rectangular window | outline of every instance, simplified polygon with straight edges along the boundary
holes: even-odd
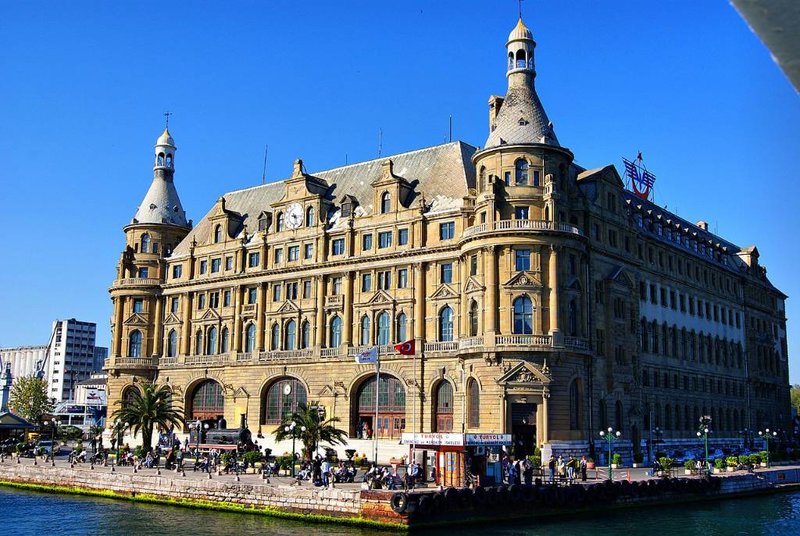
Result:
[[[384,290],[389,290],[391,287],[391,271],[379,271],[377,275],[378,275],[378,288]]]
[[[311,243],[308,243],[304,244],[304,258],[307,259],[312,259],[313,255],[313,244]]]
[[[392,231],[386,231],[378,233],[378,248],[386,248],[391,246],[392,240]]]
[[[219,307],[219,292],[211,292],[209,295],[209,307],[214,308],[216,308],[215,309]]]
[[[231,300],[232,294],[230,290],[225,290],[223,294],[223,307],[229,307],[231,304]]]
[[[178,313],[179,309],[179,298],[177,297],[172,297],[170,303],[170,309],[172,313]]]
[[[444,263],[440,265],[440,275],[442,284],[446,284],[452,283],[452,263]]]
[[[624,239],[624,248],[627,253],[630,253],[631,251],[630,238],[629,236],[625,236]]]
[[[133,312],[135,313],[139,313],[143,312],[143,299],[139,298],[134,298],[133,301]]]
[[[303,283],[303,298],[307,299],[311,297],[312,288],[312,284],[311,280],[305,280]]]
[[[333,295],[337,295],[341,294],[342,286],[342,281],[341,277],[335,277],[331,279],[331,294]]]
[[[221,259],[219,258],[215,258],[211,260],[211,272],[213,273],[217,273],[220,271],[221,267]]]
[[[198,295],[198,310],[202,310],[205,308],[206,302],[206,296],[203,292]]]
[[[332,255],[336,256],[344,254],[344,238],[339,238],[332,241]]]
[[[525,220],[529,219],[529,207],[525,206],[523,207],[515,207],[515,219],[520,220]]]
[[[288,260],[289,262],[298,261],[299,259],[299,246],[290,246],[288,249]]]
[[[273,302],[277,302],[281,300],[281,284],[277,283],[273,284],[272,291],[273,291],[272,296],[272,300]]]
[[[177,279],[181,277],[182,275],[182,265],[174,265],[172,268],[172,277],[173,279]]]
[[[645,301],[647,300],[647,288],[645,282],[641,281],[640,280],[639,285],[640,300]]]
[[[408,269],[398,269],[398,288],[407,288],[408,284]]]
[[[679,302],[680,312],[686,313],[686,302],[685,295],[681,294],[679,296]]]
[[[403,228],[398,230],[398,245],[402,246],[408,244],[409,232],[407,228]]]
[[[372,249],[372,238],[373,238],[372,234],[366,234],[362,236],[362,251],[367,251]]]
[[[470,275],[472,276],[476,276],[478,272],[478,256],[476,255],[471,255],[470,258]]]
[[[689,314],[691,315],[695,315],[695,302],[693,297],[689,297]]]
[[[260,253],[258,252],[253,252],[248,254],[248,267],[253,268],[259,266],[260,262]]]
[[[201,275],[206,273],[207,271],[207,261],[205,260],[201,260],[200,262],[200,266],[199,271]]]
[[[596,223],[595,222],[592,226],[592,237],[596,240],[601,240],[600,230],[600,226]]]
[[[281,248],[276,248],[274,252],[274,262],[277,266],[278,265],[283,263],[283,249]]]
[[[247,303],[250,304],[255,304],[257,299],[257,291],[256,287],[249,287],[247,290],[247,296],[248,300]]]
[[[657,292],[656,285],[654,284],[650,284],[650,299],[651,303],[656,304],[657,304]]]
[[[530,270],[531,266],[530,259],[531,253],[531,249],[515,249],[515,269],[518,271],[526,271]]]
[[[663,307],[667,307],[668,306],[667,297],[667,290],[663,287],[661,288],[660,289],[660,303]]]
[[[144,279],[149,277],[149,269],[146,267],[140,267],[138,271],[138,277]]]
[[[371,273],[364,273],[366,274],[362,274],[362,283],[361,287],[362,292],[369,292],[371,289]]]
[[[446,222],[440,224],[440,240],[452,240],[455,236],[455,226],[454,222]]]
[[[226,256],[225,259],[225,270],[232,270],[233,268],[233,256]]]
[[[286,284],[286,300],[296,300],[297,298],[298,286],[298,282],[291,282]]]

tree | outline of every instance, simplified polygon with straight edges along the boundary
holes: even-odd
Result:
[[[336,428],[334,424],[341,420],[336,416],[322,421],[319,410],[319,403],[313,401],[308,404],[299,404],[296,412],[284,418],[279,426],[273,432],[277,441],[291,439],[293,432],[285,430],[292,422],[296,423],[294,432],[303,445],[309,458],[319,443],[324,442],[331,445],[346,444],[347,433],[343,430]],[[302,431],[303,426],[306,430]]]
[[[800,414],[800,384],[795,384],[791,387],[790,392],[791,406],[797,409],[798,414]]]
[[[171,390],[165,385],[159,386],[151,383],[141,385],[139,389],[133,389],[129,399],[116,403],[122,406],[112,414],[112,420],[127,423],[132,429],[135,436],[141,431],[143,452],[146,453],[153,449],[151,447],[153,432],[156,426],[167,430],[172,426],[183,425],[183,411],[174,405]]]
[[[52,411],[53,407],[52,401],[47,397],[47,384],[44,380],[31,376],[18,378],[11,388],[9,400],[9,406],[15,413],[32,422],[40,422],[42,417]]]

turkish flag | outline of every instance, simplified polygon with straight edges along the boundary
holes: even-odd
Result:
[[[415,355],[415,340],[413,339],[396,345],[393,347],[402,355]]]

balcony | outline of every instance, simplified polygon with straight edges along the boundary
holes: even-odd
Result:
[[[344,347],[339,347],[329,348],[325,348],[321,349],[321,358],[325,359],[326,358],[335,358],[340,356],[344,354]]]
[[[290,361],[295,360],[311,360],[314,356],[314,351],[311,349],[302,349],[298,350],[275,350],[263,352],[259,352],[258,359],[259,362]]]
[[[461,237],[464,239],[485,234],[492,234],[500,232],[534,231],[564,233],[580,236],[581,232],[577,227],[566,223],[543,220],[523,220],[502,220],[491,223],[485,223],[470,227],[464,230]]]
[[[186,356],[184,362],[186,366],[199,365],[216,365],[230,363],[234,361],[234,360],[231,354],[213,354],[211,355],[198,355]]]
[[[533,349],[542,349],[549,350],[553,348],[553,344],[552,337],[548,335],[495,335],[495,346],[500,348],[505,347],[523,347]]]
[[[459,340],[454,341],[434,342],[424,344],[424,353],[450,352],[454,352],[458,350],[459,344]]]
[[[152,368],[159,365],[159,358],[155,357],[115,357],[105,359],[104,364],[104,368],[108,369],[113,368]]]
[[[378,346],[378,353],[380,356],[397,354],[398,353],[394,347],[394,345],[382,345]],[[373,348],[373,346],[366,345],[368,346],[358,346],[349,348],[347,354],[348,356],[353,358],[362,352]]]
[[[587,340],[575,337],[564,337],[564,347],[568,350],[580,352],[589,352],[589,345]]]
[[[112,288],[133,287],[153,286],[157,286],[161,283],[159,279],[155,278],[128,278],[119,280],[113,282]]]
[[[251,314],[255,314],[256,310],[256,304],[245,304],[243,305],[242,306],[242,314],[246,314],[247,315]]]
[[[344,300],[344,296],[340,294],[336,294],[338,295],[325,296],[325,309],[341,309],[343,305]]]

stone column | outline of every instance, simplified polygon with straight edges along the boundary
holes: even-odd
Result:
[[[115,314],[114,337],[113,336],[114,344],[112,351],[112,355],[116,357],[121,356],[123,334],[124,310],[125,301],[123,297],[120,296],[115,299]]]
[[[154,313],[155,315],[153,325],[154,325],[153,340],[153,348],[152,353],[157,356],[161,356],[163,343],[162,326],[162,316],[163,302],[164,298],[158,295],[155,299],[155,309]]]
[[[326,294],[325,283],[325,277],[321,275],[315,277],[316,283],[316,321],[315,344],[318,350],[324,346],[325,340],[325,328],[324,303]]]
[[[541,405],[542,417],[542,443],[549,443],[549,428],[548,405],[548,400],[550,396],[549,390],[546,387],[543,391],[542,406]]]
[[[353,313],[353,297],[352,284],[353,272],[346,272],[343,276],[343,289],[344,293],[343,306],[343,324],[342,343],[346,346],[350,346],[352,343]]]
[[[185,356],[191,354],[191,327],[192,305],[192,292],[188,292],[183,295],[182,327],[181,342],[181,348],[180,353]]]
[[[426,267],[425,263],[416,263],[414,266],[415,273],[414,274],[415,279],[414,288],[415,295],[414,312],[414,338],[421,341],[426,338],[426,323],[425,319],[426,309],[426,291],[425,287],[426,281],[425,273]]]
[[[256,332],[255,351],[264,351],[264,332],[265,328],[264,324],[265,318],[265,304],[266,300],[265,291],[265,283],[260,283],[257,287],[256,305],[255,309],[256,321]]]
[[[233,336],[233,351],[237,353],[242,351],[242,340],[243,324],[241,320],[241,305],[242,287],[236,287],[232,291],[234,294],[233,298],[234,300]]]
[[[549,261],[549,279],[548,283],[550,291],[549,298],[549,314],[550,334],[553,338],[553,344],[560,342],[561,336],[559,328],[559,311],[558,288],[559,283],[558,278],[558,261],[557,246],[552,245],[550,250]]]
[[[496,246],[486,246],[484,250],[486,269],[486,290],[485,323],[485,332],[490,338],[492,346],[495,343],[493,338],[497,331],[498,288],[497,277],[497,271]]]

